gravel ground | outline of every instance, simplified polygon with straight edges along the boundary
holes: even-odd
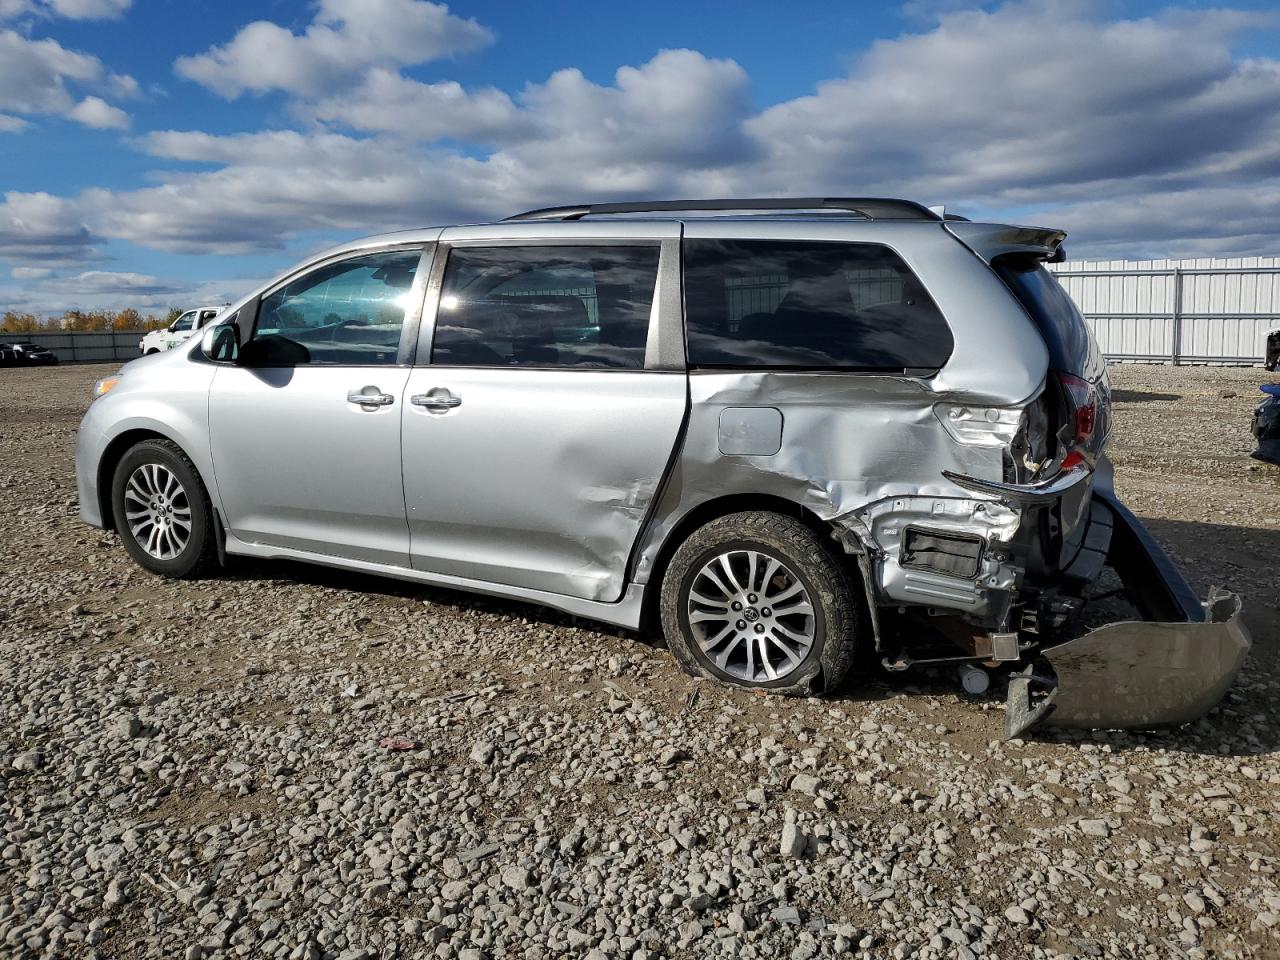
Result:
[[[73,437],[91,383],[110,367],[0,371],[0,956],[127,957],[810,957],[849,952],[878,957],[1260,957],[1280,954],[1280,761],[1277,564],[1280,553],[1280,469],[1250,460],[1247,424],[1261,370],[1115,367],[1119,492],[1181,561],[1198,590],[1218,582],[1245,594],[1256,649],[1226,701],[1205,720],[1171,734],[1049,734],[1002,743],[1000,701],[962,698],[952,673],[876,677],[827,699],[795,700],[749,696],[687,679],[659,645],[534,608],[285,563],[241,563],[215,580],[176,584],[150,577],[130,562],[114,536],[82,526],[75,517]]]

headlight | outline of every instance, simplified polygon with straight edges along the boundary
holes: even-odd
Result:
[[[120,382],[121,376],[112,376],[100,379],[96,382],[93,388],[93,399],[96,399],[106,394]]]

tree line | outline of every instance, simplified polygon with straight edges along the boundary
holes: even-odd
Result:
[[[30,313],[22,313],[10,310],[0,316],[0,333],[21,333],[87,331],[148,331],[169,326],[182,312],[179,308],[170,309],[166,315],[142,314],[134,308],[126,308],[116,312],[101,310],[84,311],[76,309],[69,310],[60,316],[42,318]]]

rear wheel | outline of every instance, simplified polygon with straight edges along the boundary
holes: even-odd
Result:
[[[115,527],[131,556],[144,568],[169,578],[196,578],[217,563],[213,513],[207,492],[192,463],[179,446],[169,441],[154,439],[141,442],[126,452],[117,466],[112,485],[112,499]]]
[[[676,551],[664,577],[661,596],[661,621],[669,646],[686,671],[734,686],[806,694],[833,688],[845,677],[855,659],[859,639],[858,610],[848,571],[822,537],[796,519],[769,512],[745,512],[722,517],[697,530]]]

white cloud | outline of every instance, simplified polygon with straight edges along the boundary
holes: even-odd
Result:
[[[358,86],[350,87],[318,101],[300,103],[295,110],[301,116],[329,122],[363,132],[385,132],[427,141],[449,139],[489,144],[517,139],[531,131],[531,126],[507,94],[492,87],[470,92],[454,81],[425,83],[408,78],[393,70],[377,67],[370,70]]]
[[[358,234],[415,225],[475,220],[559,202],[700,195],[905,195],[969,212],[1066,225],[1073,255],[1093,249],[1266,251],[1280,245],[1280,201],[1258,199],[1280,195],[1280,62],[1234,54],[1235,38],[1261,21],[1233,11],[1178,12],[1129,21],[1102,20],[1087,7],[1031,2],[985,11],[943,12],[932,28],[877,43],[841,77],[820,85],[812,94],[759,110],[752,101],[749,76],[738,64],[689,50],[667,50],[598,84],[571,68],[513,92],[417,80],[398,71],[400,65],[488,40],[487,30],[440,7],[408,0],[375,0],[363,22],[346,16],[355,0],[327,0],[301,35],[266,23],[267,47],[258,50],[247,26],[230,44],[179,65],[228,97],[247,90],[283,89],[304,129],[216,135],[193,130],[152,132],[136,142],[167,169],[153,172],[151,187],[121,191],[91,189],[72,199],[13,193],[0,208],[0,256],[38,247],[44,223],[50,248],[66,260],[91,257],[97,238],[121,239],[174,252],[239,254],[284,247],[317,234]],[[418,27],[433,43],[402,44],[404,32],[370,26],[409,8],[425,17]],[[22,238],[12,222],[27,207]]]
[[[692,50],[666,50],[639,67],[619,67],[612,85],[595,84],[574,68],[557,71],[545,83],[528,85],[515,99],[493,88],[469,91],[455,82],[423,83],[386,69],[371,69],[360,85],[313,103],[303,100],[295,109],[301,115],[364,132],[383,132],[426,141],[447,140],[500,147],[491,160],[495,167],[528,166],[534,179],[545,174],[581,184],[580,176],[624,190],[643,189],[646,182],[662,184],[671,170],[689,171],[707,163],[746,162],[758,149],[742,131],[742,122],[752,113],[748,76],[731,60],[712,60]]]
[[[259,278],[247,278],[194,281],[159,277],[131,272],[89,271],[63,276],[20,276],[15,269],[14,280],[23,282],[12,285],[0,284],[0,312],[10,310],[57,316],[70,309],[119,311],[130,306],[144,314],[164,315],[169,309],[227,303],[261,283]]]
[[[0,30],[0,109],[26,115],[57,114],[93,126],[121,126],[126,114],[94,95],[79,101],[72,91],[73,87],[107,88],[117,95],[126,96],[137,94],[137,85],[132,77],[110,73],[96,57],[67,49],[52,39],[30,40],[11,30]]]
[[[933,32],[877,43],[848,76],[822,85],[816,94],[775,106],[751,121],[748,128],[770,151],[764,181],[775,190],[809,182],[821,191],[855,181],[876,192],[892,185],[907,192],[928,191],[935,197],[984,203],[1043,201],[1047,188],[1062,199],[1064,190],[1083,196],[1132,190],[1134,176],[1155,179],[1184,177],[1257,149],[1280,159],[1280,144],[1268,145],[1280,102],[1280,69],[1274,61],[1235,61],[1230,42],[1256,18],[1224,11],[1102,23],[1070,6],[1035,3],[1006,7],[992,13],[974,11],[945,15]]]
[[[61,264],[82,260],[92,255],[94,240],[83,219],[81,201],[54,196],[47,193],[6,192],[0,207],[0,257],[11,261]]]
[[[21,118],[3,114],[0,114],[0,133],[11,133],[20,132],[28,126],[28,122]]]
[[[10,271],[12,278],[16,280],[36,280],[43,279],[51,275],[53,271],[49,268],[27,267],[13,267]]]
[[[0,20],[12,19],[27,14],[62,17],[67,19],[86,20],[119,19],[130,7],[133,0],[0,0]]]
[[[230,100],[247,91],[281,90],[298,94],[315,94],[339,88],[369,67],[417,64],[473,50],[492,42],[493,34],[473,19],[463,19],[450,13],[447,6],[418,0],[320,0],[315,18],[301,35],[268,21],[255,21],[242,28],[230,42],[199,55],[179,58],[175,64],[177,72]]]
[[[742,164],[751,161],[757,147],[744,134],[742,124],[752,112],[748,74],[732,60],[713,60],[693,50],[665,50],[640,67],[625,66],[617,69],[613,86],[592,84],[576,69],[563,70],[553,74],[545,84],[528,88],[521,97],[536,133],[512,152],[515,159],[549,174],[554,168],[570,174],[586,174],[603,187],[615,177],[634,182],[645,179],[642,169],[650,170],[654,180],[666,180],[673,171],[687,172],[713,166]]]
[[[44,0],[44,4],[59,16],[71,19],[89,20],[118,19],[132,6],[132,0]]]
[[[99,97],[89,95],[68,112],[67,116],[86,126],[98,129],[126,129],[130,124],[129,115],[122,110],[107,103]]]
[[[162,280],[152,275],[123,271],[90,270],[69,276],[55,278],[48,281],[45,288],[67,293],[88,294],[114,294],[123,292],[149,294],[168,294],[187,288],[189,284]]]
[[[475,212],[476,193],[464,181],[466,169],[482,170],[484,166],[449,154],[429,155],[404,142],[356,139],[337,134],[302,134],[291,130],[222,137],[190,132],[161,132],[144,137],[143,147],[155,155],[176,160],[199,160],[223,165],[211,172],[169,174],[161,185],[127,192],[89,190],[77,202],[98,233],[178,252],[244,253],[283,247],[290,239],[309,231],[367,232],[421,221],[440,210],[460,217]]]

